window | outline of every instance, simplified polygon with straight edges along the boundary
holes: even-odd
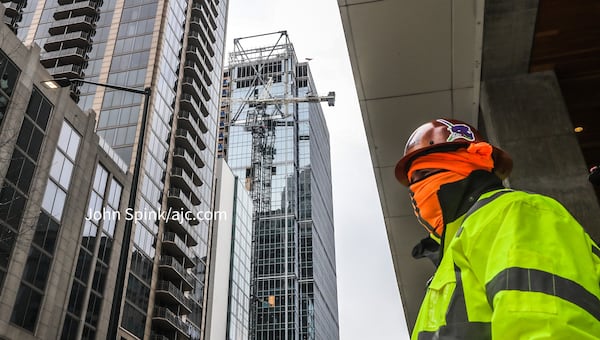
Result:
[[[42,142],[43,142],[44,135],[42,130],[35,126],[31,120],[26,118],[23,121],[19,135],[17,139],[17,145],[31,157],[35,161],[37,161]]]
[[[102,203],[103,199],[102,198],[99,194],[94,191],[92,191],[90,195],[87,214],[88,214],[87,218],[91,220],[94,224],[98,225],[100,218],[102,214]]]
[[[53,253],[56,240],[60,225],[52,219],[51,219],[49,215],[44,212],[41,212],[37,223],[33,241],[38,246],[52,254]]]
[[[129,275],[129,278],[127,286],[127,299],[139,308],[144,310],[147,308],[150,291],[149,287],[147,286],[133,275]]]
[[[68,160],[63,154],[62,152],[56,152],[51,166],[50,173],[51,176],[58,181],[59,184],[64,188],[68,188],[72,173],[73,169],[73,163]]]
[[[66,154],[70,159],[74,161],[76,157],[79,144],[81,138],[77,132],[65,121],[63,121],[63,125],[59,137],[58,144],[58,148]]]
[[[82,240],[81,243],[84,247],[90,251],[93,251],[94,249],[96,239],[97,231],[97,226],[90,221],[85,220],[84,225],[82,236]]]
[[[104,290],[105,283],[108,272],[108,266],[105,265],[99,262],[96,265],[96,266],[92,282],[92,289],[98,292],[103,292]]]
[[[57,148],[55,152],[42,204],[42,208],[51,214],[59,223],[61,220],[68,189],[80,140],[80,137],[66,121],[63,121],[63,125],[59,136]]]
[[[131,303],[126,302],[124,307],[122,321],[122,326],[129,331],[135,335],[140,338],[144,338],[144,331],[146,318],[145,314],[139,311],[130,304]]]
[[[8,266],[9,260],[9,256],[4,255],[5,254],[11,254],[13,246],[15,241],[16,235],[11,229],[1,224],[0,225],[0,254],[4,254],[0,257],[0,268],[5,272]],[[0,288],[2,283],[0,282]]]
[[[30,101],[26,110],[26,114],[42,128],[42,130],[45,130],[53,107],[49,101],[42,95],[38,89],[34,87]]]
[[[0,52],[0,120],[0,124],[1,124],[8,108],[9,101],[14,89],[19,73],[19,71],[15,65],[4,55],[4,53]]]
[[[105,168],[100,165],[98,165],[96,169],[96,173],[94,179],[93,187],[96,192],[102,197],[104,197],[105,187],[106,189],[106,184],[108,176],[108,172]]]
[[[2,122],[8,108],[8,104],[9,100],[8,96],[2,93],[0,93],[0,124]],[[0,82],[2,81],[1,79]]]
[[[66,193],[61,189],[53,182],[49,180],[46,189],[42,203],[42,208],[48,212],[55,218],[59,221],[61,220],[63,210],[66,198]]]
[[[81,249],[79,254],[76,268],[75,273],[75,277],[79,279],[83,282],[86,282],[88,279],[91,266],[92,255],[85,249]]]
[[[109,237],[104,234],[102,234],[100,241],[100,246],[98,256],[98,260],[99,260],[107,264],[109,264],[112,247],[113,240]]]
[[[19,227],[23,212],[27,201],[26,197],[17,192],[13,187],[9,185],[5,185],[0,192],[0,219],[1,219],[15,230],[19,230]]]
[[[76,337],[79,321],[68,314],[67,314],[65,318],[65,321],[63,327],[61,338],[61,340],[66,340],[75,339]]]
[[[79,315],[82,309],[83,299],[85,291],[85,287],[80,283],[76,280],[74,280],[73,283],[70,296],[68,307],[67,306],[68,311],[74,314]]]
[[[35,164],[21,151],[17,148],[15,148],[6,177],[9,181],[15,184],[21,191],[26,193],[29,192],[30,185],[32,180],[35,169]]]
[[[24,271],[22,279],[28,283],[33,285],[43,291],[46,283],[51,262],[51,258],[40,251],[35,247],[31,247],[27,260]]]
[[[11,317],[11,322],[23,328],[33,332],[36,324],[42,298],[42,294],[27,285],[21,284],[17,296],[14,308]]]
[[[112,179],[110,189],[108,196],[108,204],[112,207],[116,209],[118,209],[122,190],[122,186],[119,182],[114,179]]]
[[[152,273],[152,268],[153,264],[152,261],[145,256],[139,251],[135,247],[131,256],[131,272],[134,273],[148,284],[150,284]]]
[[[89,299],[88,306],[86,314],[85,322],[91,324],[97,324],[99,317],[100,312],[100,308],[102,304],[102,298],[95,293],[92,292]]]
[[[84,327],[81,340],[94,340],[95,338],[95,331],[86,324]]]

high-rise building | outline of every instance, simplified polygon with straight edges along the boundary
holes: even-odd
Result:
[[[5,22],[26,45],[35,43],[41,47],[40,62],[54,78],[80,79],[141,89],[147,87],[152,89],[146,126],[141,126],[144,97],[139,94],[75,82],[71,89],[71,95],[82,109],[94,109],[97,113],[95,130],[100,137],[133,169],[136,157],[136,146],[142,141],[141,171],[136,198],[136,212],[186,211],[197,217],[212,210],[215,150],[224,50],[224,39],[228,0],[193,0],[189,1],[127,0],[86,1],[72,0],[25,0],[6,3]],[[144,218],[136,220],[131,230],[131,244],[124,245],[125,251],[121,253],[117,284],[108,329],[109,338],[115,335],[127,339],[159,338],[178,339],[202,339],[205,298],[205,277],[210,236],[210,221],[200,218],[187,220]],[[62,329],[61,338],[69,339],[79,337],[88,319],[81,313],[63,313],[58,323]],[[145,129],[145,139],[140,141],[141,127]],[[78,288],[74,281],[70,290]]]
[[[0,339],[105,339],[121,246],[125,219],[115,218],[119,212],[124,214],[131,181],[127,166],[106,143],[94,133],[95,115],[94,111],[82,112],[71,99],[69,91],[49,90],[39,84],[51,77],[39,63],[40,47],[26,48],[5,25],[0,25],[0,204]],[[99,213],[106,212],[104,216],[87,213],[89,208]],[[78,320],[68,324],[64,320]]]
[[[316,90],[307,62],[299,62],[286,32],[278,32],[253,37],[234,39],[234,47],[225,76],[227,97],[222,107],[225,122],[220,130],[219,148],[221,156],[225,156],[234,174],[243,179],[246,187],[250,191],[254,206],[253,221],[250,339],[339,339],[338,318],[329,136],[323,113]]]

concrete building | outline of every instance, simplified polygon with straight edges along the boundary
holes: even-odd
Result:
[[[396,275],[409,328],[413,327],[428,279],[435,269],[427,260],[417,261],[411,257],[411,249],[426,234],[415,220],[407,190],[398,184],[394,176],[394,165],[402,157],[403,147],[411,132],[422,123],[440,117],[460,118],[480,128],[491,141],[512,155],[516,167],[507,182],[511,187],[550,195],[563,203],[596,240],[600,240],[600,208],[593,189],[587,180],[587,168],[600,162],[600,122],[597,114],[600,83],[600,37],[597,33],[599,11],[596,2],[587,0],[567,2],[549,0],[521,1],[517,0],[421,1],[383,1],[338,0],[340,10],[391,249]]]
[[[124,259],[119,268],[119,277],[124,277],[116,284],[108,335],[128,339],[166,338],[171,339],[199,339],[203,337],[206,296],[206,274],[211,221],[201,218],[185,220],[155,218],[151,213],[177,211],[198,216],[213,209],[213,185],[217,122],[219,112],[225,29],[228,1],[204,0],[163,2],[158,0],[58,1],[35,0],[10,2],[4,17],[7,24],[27,46],[33,42],[42,47],[40,61],[52,77],[84,80],[142,89],[149,86],[152,90],[145,139],[140,141],[143,98],[140,94],[77,83],[71,87],[71,95],[82,109],[94,109],[97,113],[95,131],[133,171],[136,155],[135,147],[142,141],[141,173],[136,194],[136,211],[150,213],[135,222],[129,237],[131,241],[117,257]],[[82,323],[75,315],[68,314],[60,324],[68,325]],[[75,326],[64,327],[63,338],[73,338]]]
[[[71,99],[69,90],[49,90],[39,85],[42,81],[50,79],[50,75],[39,63],[40,47],[25,47],[6,25],[0,25],[0,78],[8,80],[0,88],[0,101],[2,105],[0,116],[0,178],[2,185],[0,193],[0,339],[105,339],[109,319],[123,230],[124,220],[90,214],[88,210],[124,213],[131,183],[128,167],[105,142],[95,134],[95,112],[82,112]]]
[[[234,39],[235,49],[231,55],[226,75],[227,87],[223,93],[228,97],[223,106],[224,121],[223,138],[219,140],[233,173],[243,180],[253,199],[252,299],[250,325],[250,339],[339,339],[337,294],[329,137],[321,106],[318,102],[306,102],[306,98],[317,93],[308,63],[299,63],[285,31],[251,37]]]

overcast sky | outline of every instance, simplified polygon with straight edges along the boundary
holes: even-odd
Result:
[[[378,196],[348,55],[338,7],[336,0],[230,0],[227,37],[227,51],[232,52],[232,39],[242,37],[286,30],[300,61],[311,58],[310,66],[318,92],[323,95],[330,91],[336,91],[336,107],[324,106],[331,142],[334,211],[336,244],[340,339],[345,340],[398,340],[409,339],[394,273],[380,204]]]

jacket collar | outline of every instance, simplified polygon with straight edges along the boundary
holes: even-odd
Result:
[[[482,170],[476,170],[464,179],[459,181],[442,185],[437,193],[442,211],[444,221],[447,221],[441,238],[441,244],[438,244],[429,237],[423,240],[413,248],[412,255],[415,258],[429,257],[437,267],[440,262],[444,251],[450,243],[458,229],[464,220],[464,216],[471,206],[476,203],[479,197],[484,193],[504,188],[500,179],[492,173]]]

